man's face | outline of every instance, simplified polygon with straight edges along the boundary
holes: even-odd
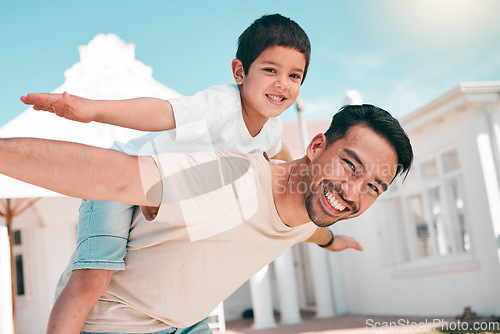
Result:
[[[370,128],[363,125],[355,125],[349,130],[344,138],[338,140],[312,157],[310,167],[304,177],[304,183],[309,185],[304,195],[305,205],[310,218],[315,224],[322,227],[331,225],[337,221],[355,217],[366,211],[387,188],[395,176],[398,161],[396,152],[393,148],[385,139]]]

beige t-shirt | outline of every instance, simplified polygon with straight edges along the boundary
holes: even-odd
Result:
[[[270,167],[262,155],[241,155],[220,151],[188,154],[163,154],[154,157],[162,175],[163,201],[155,221],[147,221],[138,213],[131,230],[125,262],[126,270],[115,273],[107,290],[89,314],[84,331],[154,332],[170,327],[187,327],[203,319],[223,300],[229,296],[256,272],[279,256],[294,244],[306,240],[316,230],[316,226],[310,223],[293,228],[286,227],[278,215],[273,200]]]

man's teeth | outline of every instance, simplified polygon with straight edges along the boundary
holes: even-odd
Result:
[[[335,198],[330,190],[326,187],[324,187],[324,193],[330,205],[335,209],[339,211],[343,211],[346,207],[339,203]]]
[[[283,98],[275,97],[277,96],[267,95],[270,99],[276,102],[280,102],[284,99]]]

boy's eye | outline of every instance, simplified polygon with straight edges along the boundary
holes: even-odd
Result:
[[[264,68],[264,72],[265,71],[272,73],[276,73],[276,70],[272,68]]]
[[[291,74],[290,76],[291,78],[300,80],[301,79],[300,75],[296,74]]]

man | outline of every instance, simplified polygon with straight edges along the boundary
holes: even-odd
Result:
[[[295,243],[308,240],[333,251],[361,247],[352,239],[333,235],[326,227],[338,221],[360,215],[384,192],[396,176],[409,170],[413,157],[410,141],[397,121],[386,111],[370,105],[344,107],[335,115],[327,132],[314,136],[303,159],[281,164],[271,164],[259,155],[238,155],[220,151],[185,154],[165,154],[149,157],[132,157],[119,152],[70,143],[28,139],[5,139],[0,141],[1,173],[71,196],[102,200],[114,200],[143,206],[131,230],[126,258],[127,270],[115,274],[108,288],[89,315],[84,330],[93,332],[172,333],[176,327],[188,327],[206,317],[211,310],[261,268],[275,259]]]

